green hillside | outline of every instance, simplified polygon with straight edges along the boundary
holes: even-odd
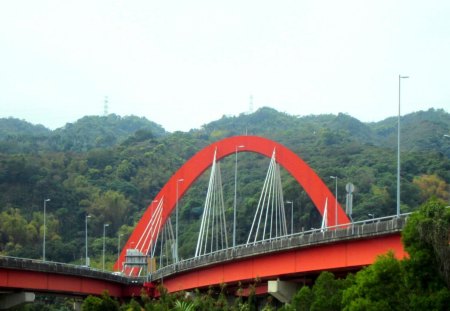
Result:
[[[40,125],[33,125],[25,121],[12,118],[4,119],[0,119],[0,152],[13,154],[14,153],[33,153],[46,151],[83,152],[96,148],[105,148],[112,147],[134,135],[138,137],[148,137],[152,136],[159,137],[166,135],[165,130],[159,125],[142,117],[130,116],[123,117],[112,114],[105,116],[86,116],[73,123],[68,123],[63,127],[52,131]]]

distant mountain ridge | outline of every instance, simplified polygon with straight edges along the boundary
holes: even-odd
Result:
[[[8,118],[0,118],[0,140],[4,140],[9,136],[15,136],[15,137],[23,135],[46,135],[50,134],[51,130],[46,128],[42,125],[35,125],[28,122],[24,120],[17,119],[17,118],[10,117]]]
[[[329,132],[330,136],[339,135],[348,140],[354,140],[362,143],[391,148],[397,148],[397,117],[391,117],[378,122],[364,123],[353,117],[342,113],[335,115],[314,115],[298,117],[277,111],[271,108],[264,107],[251,114],[244,114],[234,117],[224,117],[203,126],[202,130],[211,133],[213,137],[221,138],[233,135],[244,135],[249,134],[267,136],[275,139],[279,137],[285,140],[294,139],[304,139],[308,141],[317,139],[316,133]],[[444,139],[444,135],[450,133],[450,114],[442,109],[430,109],[426,111],[415,112],[401,117],[401,149],[407,151],[433,150],[450,156],[450,142]],[[293,133],[286,137],[285,133]]]
[[[442,109],[431,109],[424,111],[420,111],[408,114],[401,117],[401,139],[402,149],[411,151],[428,150],[434,150],[450,156],[450,140],[445,140],[443,136],[450,134],[450,114]],[[396,147],[397,141],[397,117],[391,117],[382,121],[370,124],[370,126],[378,138],[381,144],[391,147]]]
[[[145,132],[149,135],[156,137],[160,137],[167,134],[162,126],[143,117],[131,116],[122,117],[114,114],[106,116],[86,116],[73,123],[68,123],[63,127],[52,131],[41,125],[34,125],[23,120],[11,118],[4,119],[0,119],[0,151],[7,152],[25,152],[31,149],[36,149],[59,151],[87,151],[94,148],[98,148],[111,147],[123,141],[138,131]]]
[[[364,123],[349,115],[341,113],[337,115],[328,114],[324,115],[295,116],[284,113],[268,107],[264,107],[251,114],[241,114],[237,116],[226,116],[204,125],[199,129],[193,129],[189,133],[197,133],[206,132],[217,139],[234,135],[256,135],[267,136],[275,139],[282,136],[286,139],[285,132],[296,133],[291,137],[302,138],[308,140],[316,140],[315,134],[321,131],[328,131],[332,134],[341,135],[348,139],[355,140],[365,143],[392,148],[396,148],[397,140],[397,117],[391,117],[378,122]],[[63,127],[52,131],[41,125],[34,125],[26,121],[13,118],[0,118],[0,152],[13,152],[24,151],[35,148],[58,151],[87,151],[94,148],[101,148],[114,146],[128,139],[138,132],[138,136],[145,137],[149,136],[160,137],[169,134],[162,126],[143,117],[131,116],[122,117],[114,114],[106,116],[86,116],[73,123],[68,123]],[[443,135],[450,133],[450,114],[442,109],[432,109],[416,112],[401,117],[402,149],[418,151],[423,150],[434,150],[450,157],[450,146],[443,141]]]

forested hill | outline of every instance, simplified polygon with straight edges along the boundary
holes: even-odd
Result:
[[[25,121],[12,118],[0,119],[0,152],[11,153],[45,151],[69,151],[80,152],[87,151],[94,148],[102,148],[111,147],[119,143],[133,135],[138,131],[137,136],[151,136],[160,137],[167,134],[163,128],[159,125],[142,117],[131,116],[121,117],[114,114],[106,116],[86,116],[73,123],[68,123],[63,127],[52,131],[40,125],[33,125]]]
[[[450,114],[442,110],[437,110],[431,109],[427,111],[421,111],[409,114],[401,118],[401,141],[403,150],[408,151],[419,151],[417,150],[441,152],[450,158],[450,146],[448,142],[443,142],[443,135],[449,135],[450,131]],[[370,124],[370,126],[377,136],[381,145],[391,146],[396,148],[397,140],[397,118],[393,117],[376,123]]]
[[[9,137],[29,136],[32,135],[36,136],[43,135],[49,135],[51,131],[43,126],[41,125],[34,125],[25,121],[10,117],[11,118],[0,118],[0,140],[5,140]]]
[[[112,264],[116,256],[118,236],[125,240],[142,213],[169,178],[183,163],[203,147],[222,138],[234,135],[259,135],[278,141],[294,151],[312,167],[330,188],[334,190],[334,182],[329,176],[339,176],[338,200],[345,204],[345,184],[351,182],[357,187],[354,196],[354,219],[365,219],[369,213],[378,216],[393,214],[396,208],[396,147],[397,121],[395,117],[374,123],[363,123],[348,115],[293,116],[270,108],[262,108],[254,113],[222,118],[188,132],[168,133],[159,125],[144,118],[111,115],[85,117],[54,131],[16,119],[0,119],[0,254],[36,258],[40,258],[43,227],[43,200],[50,198],[47,207],[47,253],[50,260],[69,262],[82,262],[84,254],[85,216],[89,213],[89,243],[93,266],[99,265],[101,257],[103,224],[109,223],[107,234],[107,263]],[[432,195],[449,201],[450,167],[450,139],[443,136],[450,133],[450,115],[445,110],[430,110],[402,116],[402,211],[407,212],[415,209]],[[239,156],[238,217],[241,221],[237,229],[237,241],[242,242],[252,219],[269,160],[248,152]],[[180,256],[189,256],[196,239],[208,177],[201,177],[180,202],[181,215],[180,226],[182,230]],[[286,172],[282,172],[284,197],[294,202],[295,230],[320,226],[320,217],[304,191]],[[230,157],[224,159],[221,164],[227,217],[232,217],[234,160]]]
[[[242,114],[237,117],[226,117],[208,124],[202,127],[214,137],[222,137],[240,134],[255,134],[275,138],[279,137],[280,141],[290,140],[300,142],[299,138],[311,138],[324,139],[331,143],[340,140],[353,140],[363,144],[368,144],[393,148],[397,148],[397,117],[392,117],[379,122],[371,123],[364,123],[346,114],[332,115],[315,115],[299,117],[282,113],[270,108],[263,108],[252,114]],[[427,111],[416,112],[401,117],[402,149],[406,151],[415,151],[422,150],[440,152],[450,157],[450,145],[443,140],[443,135],[450,133],[450,114],[442,110],[431,109]]]
[[[107,116],[86,116],[73,123],[68,123],[63,127],[52,131],[41,125],[34,125],[26,121],[13,118],[0,118],[0,151],[9,153],[22,152],[26,153],[38,150],[57,151],[86,151],[96,148],[112,147],[133,136],[138,140],[153,137],[161,137],[169,134],[162,126],[142,117],[130,116],[122,117],[112,114]],[[221,138],[226,136],[251,134],[276,137],[289,136],[291,132],[295,132],[294,138],[301,136],[306,137],[327,131],[338,133],[346,138],[356,140],[364,143],[397,148],[397,117],[391,117],[379,122],[371,123],[363,123],[347,114],[331,115],[317,115],[298,117],[279,112],[270,108],[262,108],[252,114],[242,114],[236,117],[224,117],[205,125],[200,130],[194,129],[189,133],[208,132],[214,138]],[[431,109],[406,115],[401,118],[402,130],[402,149],[407,150],[432,150],[443,153],[449,156],[449,147],[442,143],[442,135],[450,133],[450,114],[444,111]]]

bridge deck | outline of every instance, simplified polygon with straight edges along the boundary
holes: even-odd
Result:
[[[218,285],[222,283],[235,284],[241,281],[250,282],[258,277],[264,280],[279,278],[290,278],[324,270],[355,269],[372,263],[378,255],[393,249],[399,259],[406,255],[401,242],[400,233],[406,221],[405,217],[388,219],[390,220],[347,225],[342,228],[333,230],[305,232],[273,240],[263,241],[250,245],[237,247],[182,261],[158,270],[148,277],[153,283],[162,282],[170,292]],[[43,262],[38,260],[7,257],[0,257],[0,291],[8,291],[27,290],[31,291],[85,296],[90,294],[99,295],[106,289],[114,297],[124,297],[139,296],[146,278],[127,277],[80,266],[51,262]]]
[[[81,266],[52,262],[44,262],[39,260],[9,257],[0,257],[0,290],[5,291],[30,290],[28,291],[59,293],[67,295],[83,296],[92,294],[99,295],[106,289],[112,296],[119,297],[130,297],[134,295],[139,295],[144,279],[140,278],[130,278]]]
[[[402,258],[406,255],[401,242],[400,233],[407,219],[403,217],[389,220],[350,225],[345,228],[334,230],[306,232],[279,239],[261,242],[254,245],[241,246],[182,261],[158,270],[151,275],[151,280],[155,282],[163,281],[164,285],[169,291],[185,290],[223,283],[236,283],[240,281],[251,281],[256,277],[264,279],[293,276],[324,270],[354,270],[373,263],[377,256],[390,250],[394,251],[397,257]]]

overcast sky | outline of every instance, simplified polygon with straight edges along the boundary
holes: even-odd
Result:
[[[448,113],[450,106],[450,0],[397,1],[393,0],[353,1],[288,0],[272,1],[261,0],[187,1],[159,0],[98,1],[0,0],[0,117],[14,117],[41,124],[53,129],[75,121],[85,115],[102,115],[105,95],[109,97],[109,113],[143,116],[160,124],[169,131],[197,128],[224,115],[237,115],[250,110],[250,96],[253,96],[253,110],[266,106],[295,115],[347,113],[365,122],[374,121],[397,115],[398,103],[398,74],[409,75],[410,79],[402,80],[402,114],[430,108],[444,108]]]

